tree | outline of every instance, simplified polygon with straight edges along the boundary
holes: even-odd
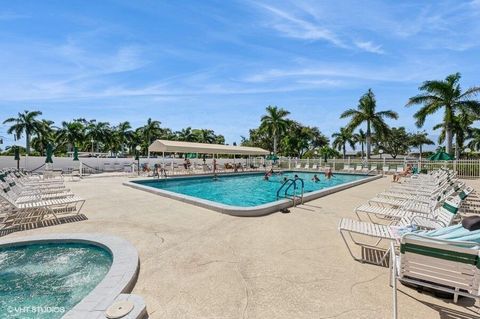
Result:
[[[361,156],[363,160],[364,154],[364,145],[366,141],[366,133],[361,129],[359,129],[358,133],[355,133],[354,135],[355,141],[356,143],[360,143],[361,147]]]
[[[435,143],[431,140],[428,138],[428,134],[424,131],[422,132],[418,132],[410,135],[410,139],[409,142],[410,146],[415,147],[419,149],[419,157],[422,158],[422,151],[423,145],[434,145]]]
[[[384,134],[382,138],[378,143],[379,148],[384,150],[388,154],[389,154],[395,159],[398,155],[407,153],[409,149],[410,144],[409,144],[411,137],[406,131],[404,127],[397,128],[393,127],[387,132],[389,133]]]
[[[53,144],[55,141],[56,131],[53,127],[54,122],[47,120],[41,120],[40,126],[36,136],[33,137],[31,141],[31,146],[41,154],[41,155],[45,155],[45,151],[48,144]]]
[[[100,143],[103,146],[107,146],[111,144],[112,140],[112,130],[108,122],[97,122],[94,120],[92,120],[85,130],[87,130],[86,139],[94,142],[96,146],[96,152],[100,152]],[[101,149],[104,150],[106,149]]]
[[[282,108],[278,108],[277,106],[268,106],[266,109],[267,114],[261,117],[261,122],[260,129],[263,130],[273,137],[273,153],[277,155],[277,145],[280,138],[283,133],[285,133],[290,123],[286,117],[291,113]]]
[[[475,116],[467,110],[460,106],[458,114],[454,115],[451,122],[451,128],[455,141],[455,158],[459,159],[461,154],[463,150],[465,141],[471,137],[472,133],[472,128],[470,127],[474,122],[476,120],[476,116]],[[443,143],[446,138],[446,133],[445,126],[441,123],[434,126],[433,129],[442,129],[439,138],[439,143]]]
[[[471,134],[471,138],[467,146],[473,150],[479,151],[480,149],[480,129],[478,128],[473,128]]]
[[[70,152],[76,146],[82,143],[85,139],[85,126],[79,121],[75,121],[69,122],[63,121],[61,128],[57,130],[57,135],[56,139],[59,146],[67,145]]]
[[[4,121],[3,124],[14,123],[7,131],[8,134],[13,134],[16,141],[21,138],[23,134],[25,134],[26,140],[26,154],[29,155],[30,153],[30,143],[32,135],[37,134],[42,128],[43,123],[36,118],[41,115],[42,115],[42,111],[28,111],[26,110],[22,113],[18,113],[18,118],[9,118]]]
[[[122,154],[125,150],[125,147],[128,141],[132,138],[133,132],[131,129],[132,128],[129,122],[125,121],[126,122],[121,122],[115,127],[114,128],[114,133],[115,139],[121,147],[121,150]]]
[[[476,115],[480,115],[480,102],[473,99],[480,91],[480,87],[472,87],[467,89],[463,93],[459,83],[461,76],[459,72],[448,76],[443,80],[425,81],[418,89],[424,92],[410,98],[406,106],[410,106],[422,103],[423,107],[414,114],[416,120],[416,125],[421,128],[424,124],[427,116],[431,115],[442,109],[444,110],[443,122],[442,124],[445,132],[446,146],[446,152],[452,154],[453,133],[454,119],[457,110],[461,107]]]
[[[350,118],[350,122],[348,125],[348,129],[352,131],[364,123],[366,123],[366,134],[367,158],[370,158],[371,150],[371,141],[373,131],[378,135],[382,135],[388,131],[388,126],[385,122],[386,118],[398,120],[398,114],[391,110],[376,112],[376,102],[375,95],[370,88],[359,100],[359,103],[356,109],[350,108],[341,114],[340,118]]]
[[[214,131],[209,129],[195,129],[191,131],[193,132],[191,133],[195,136],[195,140],[200,143],[206,143],[211,144],[215,142],[216,138]]]
[[[355,140],[351,130],[350,130],[346,128],[340,128],[340,131],[336,133],[332,134],[332,138],[334,138],[332,145],[332,146],[338,150],[342,150],[343,154],[343,159],[347,158],[346,157],[346,145],[349,144],[352,149],[355,149]]]
[[[176,136],[179,141],[194,142],[195,142],[196,138],[196,137],[192,132],[192,131],[191,127],[186,127],[188,128],[183,129],[180,131],[176,132]]]
[[[319,149],[319,153],[326,163],[328,158],[331,158],[339,156],[339,154],[336,150],[332,148],[327,145],[325,145]]]

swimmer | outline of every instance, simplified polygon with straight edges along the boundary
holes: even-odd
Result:
[[[314,175],[311,180],[315,182],[316,183],[320,181],[320,180],[317,175],[318,174],[314,174]]]

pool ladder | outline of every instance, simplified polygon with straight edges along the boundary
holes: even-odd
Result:
[[[276,195],[277,197],[277,201],[280,197],[280,192],[284,189],[283,197],[285,198],[292,199],[293,204],[294,208],[296,205],[297,199],[300,199],[300,203],[303,204],[304,186],[304,180],[300,178],[296,178],[298,179],[288,179],[285,181],[283,183],[277,191]],[[293,194],[289,194],[288,192],[293,185]],[[301,187],[297,187],[297,182],[301,183]],[[300,196],[297,196],[297,191],[300,190]]]

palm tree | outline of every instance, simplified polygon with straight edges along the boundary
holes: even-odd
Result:
[[[455,158],[459,159],[462,151],[464,147],[464,142],[472,136],[472,129],[470,126],[476,121],[476,116],[461,106],[459,109],[459,113],[452,118],[451,125],[451,129],[455,139]],[[442,130],[439,136],[439,143],[443,143],[446,137],[446,133],[445,126],[441,123],[434,126],[433,129],[442,129]]]
[[[152,120],[150,117],[147,121],[146,125],[142,126],[142,131],[145,139],[148,145],[150,145],[157,136],[161,135],[161,122],[156,120]]]
[[[18,113],[18,118],[9,118],[4,121],[3,124],[10,123],[14,123],[7,131],[8,134],[13,134],[15,139],[16,140],[20,139],[24,133],[26,137],[26,154],[29,155],[30,153],[30,143],[32,135],[37,134],[42,128],[42,122],[36,119],[38,116],[42,115],[42,111],[30,111],[32,112],[26,110],[22,113]]]
[[[480,150],[480,129],[478,128],[473,128],[471,134],[470,140],[468,144],[468,147],[473,150],[477,150],[476,151]]]
[[[195,136],[195,140],[200,143],[207,143],[211,144],[215,142],[216,138],[216,137],[213,130],[205,129],[194,129],[191,133]]]
[[[327,145],[323,145],[319,150],[319,154],[324,158],[325,163],[327,162],[328,158],[330,158],[335,157],[339,155],[337,151]]]
[[[340,118],[351,118],[348,129],[352,131],[365,122],[367,126],[366,133],[367,158],[370,158],[371,151],[372,133],[373,132],[380,136],[388,132],[388,126],[385,122],[385,118],[394,119],[398,119],[398,115],[396,112],[389,110],[376,112],[376,102],[375,95],[370,88],[359,100],[359,103],[356,109],[350,108],[341,114]]]
[[[280,137],[287,129],[289,125],[289,120],[285,117],[291,113],[282,108],[278,108],[277,106],[268,106],[266,109],[267,114],[261,117],[261,122],[260,129],[264,130],[273,137],[273,153],[277,155],[277,147],[278,141]]]
[[[452,155],[453,131],[453,122],[456,111],[461,107],[476,115],[480,115],[480,102],[472,99],[480,92],[480,87],[472,87],[467,89],[463,93],[459,83],[461,76],[459,72],[448,76],[443,80],[425,81],[418,89],[425,92],[410,98],[406,105],[409,106],[423,103],[423,107],[415,113],[416,123],[418,127],[423,126],[427,116],[433,114],[442,109],[444,109],[443,125],[445,133],[446,145],[446,152]]]
[[[431,140],[428,138],[428,134],[424,131],[422,132],[418,132],[410,135],[410,145],[419,149],[419,157],[421,160],[422,156],[422,151],[423,145],[434,145],[435,143]]]
[[[57,130],[57,143],[60,145],[67,145],[69,150],[72,151],[74,147],[82,143],[85,139],[85,127],[82,123],[78,121],[74,121],[70,122],[62,121],[62,127]]]
[[[51,126],[55,123],[52,121],[43,119],[40,124],[40,128],[36,136],[32,138],[31,142],[31,146],[36,150],[42,155],[44,155],[44,151],[48,144],[52,144],[55,140],[56,130]]]
[[[346,157],[346,145],[349,144],[351,148],[355,150],[355,139],[352,133],[349,129],[345,128],[340,128],[340,131],[331,135],[334,139],[332,143],[332,146],[340,151],[341,149],[343,153],[343,159],[347,158]]]
[[[100,152],[100,143],[104,145],[109,145],[111,141],[112,137],[112,131],[108,122],[96,122],[93,119],[87,127],[87,132],[86,136],[87,140],[95,141],[96,147],[96,152]],[[93,144],[92,147],[93,149]]]
[[[187,127],[176,133],[178,140],[183,141],[189,142],[193,142],[196,140],[196,136],[193,133],[191,127]]]
[[[358,133],[354,134],[354,136],[356,143],[360,143],[361,145],[361,156],[363,160],[364,154],[364,145],[366,141],[366,133],[362,130],[364,129],[359,129]]]
[[[122,154],[125,150],[126,141],[130,140],[132,138],[133,132],[131,129],[132,128],[129,122],[125,121],[126,122],[120,122],[114,129],[119,144],[121,148],[121,150]]]

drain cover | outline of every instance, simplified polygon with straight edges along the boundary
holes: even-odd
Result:
[[[110,319],[114,319],[121,318],[125,316],[133,310],[134,306],[133,302],[129,301],[118,301],[113,304],[107,309],[105,313],[106,317]]]

